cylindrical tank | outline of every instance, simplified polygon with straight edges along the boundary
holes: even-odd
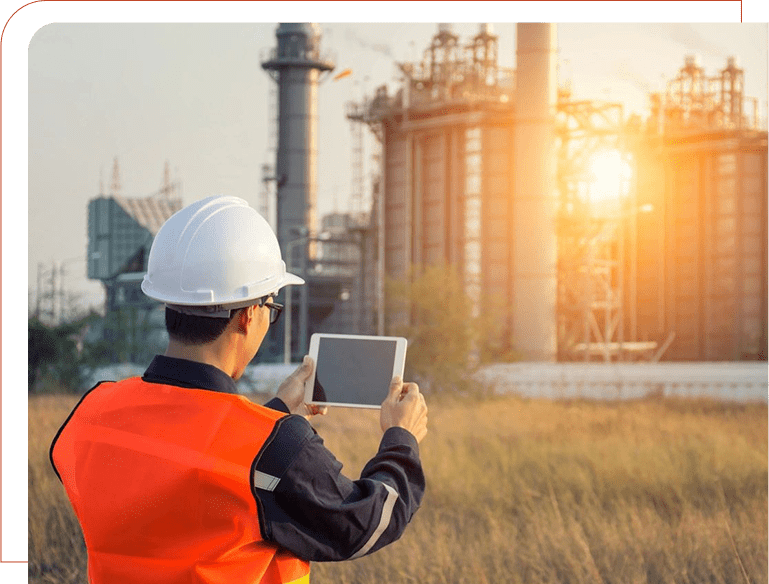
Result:
[[[555,220],[556,198],[556,165],[554,143],[554,123],[557,88],[556,68],[557,50],[556,25],[543,23],[517,25],[517,77],[514,149],[514,180],[512,234],[513,259],[512,300],[512,345],[528,360],[555,361],[557,348],[556,323],[556,301],[557,289]]]
[[[320,72],[333,70],[334,64],[320,57],[320,26],[314,23],[281,23],[276,30],[277,48],[262,65],[278,82],[278,138],[276,168],[277,190],[277,236],[287,262],[288,244],[304,235],[314,227],[317,191],[317,90]],[[294,266],[303,260],[299,256],[304,246],[295,246]]]

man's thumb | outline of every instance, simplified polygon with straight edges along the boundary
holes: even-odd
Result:
[[[312,372],[313,368],[313,361],[311,357],[307,355],[305,355],[302,363],[299,369],[300,375],[305,378],[309,377]]]
[[[389,392],[389,397],[391,398],[399,396],[402,390],[403,382],[402,377],[396,375],[392,380],[390,385]]]

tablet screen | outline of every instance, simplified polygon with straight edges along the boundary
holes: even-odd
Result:
[[[319,341],[313,397],[312,401],[379,406],[387,395],[392,378],[397,342],[393,340],[321,337]]]

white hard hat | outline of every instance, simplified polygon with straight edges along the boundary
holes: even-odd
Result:
[[[182,312],[212,316],[227,316],[232,309],[254,304],[257,299],[275,293],[283,286],[305,284],[303,279],[287,272],[276,236],[265,219],[242,199],[231,196],[216,195],[196,202],[178,211],[163,224],[154,239],[148,259],[148,270],[140,288],[148,296]]]

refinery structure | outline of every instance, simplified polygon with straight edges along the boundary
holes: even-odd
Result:
[[[744,71],[727,55],[722,70],[705,71],[695,58],[683,55],[680,71],[671,71],[665,90],[651,96],[649,118],[626,117],[621,103],[575,99],[557,78],[557,25],[518,24],[515,71],[499,66],[498,40],[491,25],[480,24],[476,36],[461,40],[450,25],[440,25],[420,61],[397,64],[402,80],[393,92],[383,85],[361,102],[348,104],[347,118],[356,130],[353,148],[362,160],[361,133],[374,135],[379,169],[371,188],[371,208],[359,208],[363,187],[360,166],[353,169],[355,211],[317,218],[317,94],[335,63],[321,52],[321,28],[314,24],[279,24],[275,47],[262,59],[262,67],[275,81],[277,134],[275,167],[263,169],[263,178],[276,213],[276,229],[286,263],[309,284],[281,294],[287,310],[259,358],[294,362],[301,357],[313,332],[386,334],[413,318],[407,306],[387,311],[385,279],[413,279],[424,265],[446,264],[458,271],[466,293],[482,312],[488,305],[503,306],[500,346],[528,361],[679,361],[766,360],[767,344],[767,131],[759,122],[757,101],[744,93]],[[141,310],[135,321],[150,322],[158,309],[134,298],[152,238],[160,222],[181,205],[180,199],[159,195],[134,201],[114,195],[98,197],[89,204],[89,277],[105,282],[108,311]],[[602,166],[615,170],[606,183],[598,180]]]
[[[167,337],[164,328],[164,316],[157,303],[149,298],[140,290],[154,236],[165,221],[183,206],[179,183],[171,180],[168,162],[165,167],[162,187],[154,194],[140,198],[123,196],[121,192],[119,164],[115,158],[111,184],[107,193],[101,184],[99,196],[88,202],[87,278],[101,281],[105,290],[105,317],[96,335],[120,348],[116,353],[120,358],[131,361],[139,361],[165,344]]]

